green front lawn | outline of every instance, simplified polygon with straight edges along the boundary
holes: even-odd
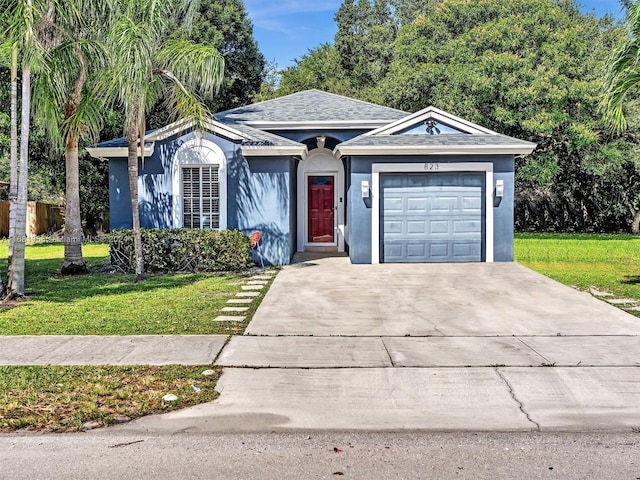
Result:
[[[640,300],[640,237],[628,235],[562,234],[517,234],[515,242],[515,255],[516,261],[536,271],[552,278],[564,284],[586,290],[592,287],[615,294],[615,296]]]
[[[144,281],[136,283],[132,275],[112,274],[100,267],[108,263],[108,244],[89,244],[84,246],[83,253],[94,273],[87,275],[69,277],[58,274],[63,256],[63,246],[59,244],[27,245],[26,256],[26,300],[0,308],[0,335],[127,335],[174,334],[241,334],[248,323],[212,322],[228,299],[240,291],[247,278],[237,274],[197,274],[151,275]],[[7,243],[0,243],[0,270],[6,271]],[[250,306],[248,320],[260,301],[256,300]]]

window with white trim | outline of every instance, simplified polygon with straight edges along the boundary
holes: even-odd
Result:
[[[201,166],[182,166],[183,208],[183,228],[220,229],[220,190],[219,165],[205,165]]]

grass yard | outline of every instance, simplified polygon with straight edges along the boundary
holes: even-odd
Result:
[[[0,307],[0,335],[128,335],[175,334],[241,334],[260,301],[253,301],[246,322],[212,322],[228,299],[240,291],[247,277],[237,274],[202,274],[149,275],[146,281],[135,283],[133,276],[100,272],[100,267],[109,261],[108,244],[88,244],[83,247],[83,253],[94,273],[78,276],[63,276],[58,274],[63,256],[63,244],[37,244],[26,246],[26,285],[27,299],[10,306]],[[0,244],[0,258],[7,259],[7,243]],[[0,263],[2,271],[6,271],[6,259]]]
[[[20,430],[43,430],[53,432],[75,431],[128,421],[148,414],[165,412],[210,401],[216,398],[215,384],[221,373],[220,367],[213,369],[214,375],[204,377],[201,372],[210,367],[186,367],[174,366],[152,367],[0,367],[0,432]],[[170,392],[179,398],[174,402],[166,402],[161,398]]]
[[[515,253],[516,261],[536,271],[552,278],[564,284],[585,290],[595,286],[598,290],[610,292],[621,298],[640,299],[640,237],[629,235],[563,234],[517,234],[515,241]]]

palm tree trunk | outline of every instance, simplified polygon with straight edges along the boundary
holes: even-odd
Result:
[[[27,206],[28,194],[27,186],[28,174],[28,149],[30,122],[30,116],[31,98],[30,94],[31,84],[31,79],[29,65],[24,65],[22,72],[22,90],[21,94],[22,104],[19,168],[14,235],[13,255],[8,286],[11,298],[24,297],[25,271],[25,255]]]
[[[640,233],[640,209],[635,209],[631,208],[631,212],[633,217],[632,222],[631,228],[632,234],[636,235]]]
[[[134,241],[135,269],[136,281],[145,279],[144,272],[144,263],[141,234],[140,225],[139,209],[138,190],[138,145],[138,133],[135,124],[131,124],[128,129],[128,168],[130,195],[132,212],[132,222]]]
[[[79,179],[78,138],[71,134],[66,144],[65,157],[66,179],[65,206],[64,249],[64,258],[61,269],[62,274],[78,274],[87,272],[87,266],[82,254],[82,230],[80,210]]]
[[[12,48],[11,79],[11,129],[10,152],[10,170],[9,205],[9,241],[8,260],[7,281],[8,281],[13,255],[13,251],[15,228],[16,200],[17,196],[18,164],[18,66],[18,49],[15,44]]]
[[[79,133],[74,129],[70,129],[67,134],[65,149],[65,163],[66,177],[65,200],[64,258],[61,269],[62,274],[78,274],[87,272],[87,266],[82,254],[82,238],[83,234],[80,208],[79,177],[79,162],[78,155]],[[73,95],[66,111],[66,119],[76,113],[82,96],[82,92],[87,78],[85,57],[77,46],[76,55],[80,64],[80,70],[75,82],[75,86]]]

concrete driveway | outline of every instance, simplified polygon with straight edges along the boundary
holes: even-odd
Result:
[[[515,263],[351,265],[346,257],[311,259],[286,267],[278,276],[254,317],[246,332],[250,335],[378,336],[513,336],[604,335],[640,335],[639,319],[586,294],[565,286]]]
[[[214,402],[160,416],[149,417],[120,428],[130,431],[219,431],[338,430],[464,430],[469,431],[628,430],[640,427],[640,319],[595,298],[562,285],[516,264],[378,265],[351,265],[347,258],[310,258],[281,270],[246,331],[248,335],[232,337],[215,362],[226,368],[216,387],[221,396]]]

